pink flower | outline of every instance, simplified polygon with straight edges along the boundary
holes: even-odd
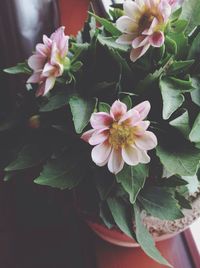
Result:
[[[134,1],[128,0],[124,2],[124,11],[125,15],[119,18],[116,23],[117,28],[123,33],[116,41],[117,43],[122,44],[128,44],[132,45],[132,48],[130,58],[134,62],[139,58],[144,55],[150,46],[159,47],[163,45],[165,37],[163,32],[172,10],[171,6],[168,2],[174,0],[136,0]]]
[[[183,5],[184,0],[168,0],[168,2],[172,7],[176,7],[178,5],[179,7],[182,3]]]
[[[33,69],[33,73],[29,79],[28,79],[27,83],[38,83],[39,87],[36,93],[37,96],[46,95],[53,87],[55,83],[57,77],[62,76],[64,69],[64,65],[70,59],[66,58],[68,51],[68,43],[69,37],[64,34],[65,27],[60,27],[48,38],[45,34],[43,37],[43,43],[36,44],[36,50],[34,54],[28,59],[28,65]]]
[[[152,149],[157,146],[157,138],[153,133],[147,130],[151,122],[144,120],[148,114],[150,109],[150,104],[148,101],[144,101],[128,111],[126,105],[118,100],[113,103],[109,113],[101,112],[92,114],[90,121],[92,129],[84,133],[81,138],[90,144],[95,146],[91,152],[92,160],[99,166],[103,166],[107,164],[110,172],[116,174],[122,170],[124,165],[124,162],[132,166],[142,163],[147,163],[150,161],[150,157],[148,156],[147,151]]]

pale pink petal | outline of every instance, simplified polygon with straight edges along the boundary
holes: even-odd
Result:
[[[100,128],[110,127],[113,122],[113,120],[112,116],[107,113],[103,112],[99,112],[97,113],[93,113],[90,120],[91,126],[96,129],[102,129]]]
[[[46,58],[38,54],[36,54],[32,55],[30,58],[29,56],[28,63],[28,64],[33,70],[38,71],[36,70],[41,70],[43,68]]]
[[[126,164],[127,163],[129,165],[133,166],[138,164],[139,162],[139,157],[138,148],[134,146],[127,146],[122,148],[122,157]]]
[[[132,41],[132,47],[136,49],[136,48],[143,47],[148,44],[148,37],[146,36],[140,36],[136,38]]]
[[[43,35],[43,42],[46,46],[50,48],[52,44],[52,40],[45,35]]]
[[[170,5],[167,0],[160,0],[159,7],[158,6],[161,16],[162,14],[163,20],[163,22],[167,22],[167,21],[169,18],[172,12],[172,9]]]
[[[113,148],[109,157],[108,164],[108,168],[110,172],[116,174],[120,172],[123,168],[124,164],[124,160],[122,158],[121,153],[121,149],[117,149],[119,150]]]
[[[141,10],[139,5],[135,2],[128,0],[130,1],[125,1],[123,5],[124,10],[125,14],[126,15],[134,20],[138,20],[138,19],[141,15]]]
[[[150,162],[150,158],[146,151],[142,150],[138,150],[139,162],[139,163],[146,164]]]
[[[68,49],[68,44],[69,36],[66,36],[64,32],[65,28],[66,27],[62,26],[56,30],[51,36],[50,38],[51,38],[54,44],[54,41],[57,45],[57,49],[58,48],[61,55],[61,57],[65,57],[67,53]]]
[[[138,136],[143,135],[145,131],[146,131],[150,124],[150,121],[141,121],[137,123],[134,128],[134,134]]]
[[[127,108],[126,104],[125,104],[122,102],[118,100],[114,102],[111,107],[110,112],[111,116],[116,120],[118,120],[127,112]]]
[[[140,114],[133,108],[134,109],[130,109],[127,113],[123,115],[119,121],[119,124],[124,123],[127,125],[134,126],[140,121]]]
[[[45,88],[45,84],[43,81],[39,86],[36,92],[36,97],[43,96],[44,94]]]
[[[27,81],[27,83],[39,83],[41,80],[41,72],[34,72],[29,78]]]
[[[49,63],[47,62],[44,67],[42,73],[42,74],[44,77],[48,77],[54,75],[55,69],[55,67]]]
[[[140,115],[140,120],[142,120],[146,118],[150,110],[151,106],[149,101],[143,101],[143,102],[135,106],[134,109],[138,111]]]
[[[110,155],[111,151],[111,147],[109,143],[108,142],[104,142],[104,143],[98,145],[94,147],[91,154],[92,158],[92,159],[98,166],[102,166],[106,164],[108,161],[108,159]]]
[[[135,34],[122,34],[116,41],[116,43],[120,44],[131,45],[133,40],[136,36]]]
[[[44,44],[39,43],[39,44],[36,45],[36,51],[42,55],[43,57],[47,57],[50,52],[50,51],[49,47],[44,45]]]
[[[159,31],[155,32],[149,37],[149,42],[152,46],[157,47],[161,47],[164,43],[165,38],[163,32]]]
[[[151,132],[150,131],[146,131],[143,135],[140,136],[135,138],[135,142],[136,146],[137,146],[142,150],[150,150],[156,147],[157,145],[157,139],[155,135]]]
[[[141,8],[143,8],[145,4],[145,0],[135,0],[136,4]]]
[[[92,136],[96,130],[92,129],[90,130],[89,130],[83,133],[81,137],[81,140],[82,138],[85,142],[89,142],[89,140]]]
[[[130,57],[131,61],[136,62],[136,60],[143,56],[147,51],[149,49],[150,45],[150,44],[147,45],[143,47],[140,47],[136,49],[132,49],[131,52]]]
[[[94,133],[89,140],[89,144],[92,145],[96,145],[102,143],[108,139],[109,135],[109,130],[107,127],[106,129],[102,129],[94,132]]]
[[[116,21],[116,25],[119,30],[123,33],[126,33],[131,34],[136,32],[138,28],[138,24],[132,20],[132,19],[127,16],[123,16],[121,17]]]
[[[54,76],[51,76],[47,78],[45,84],[45,88],[44,95],[46,95],[54,86],[56,79]]]

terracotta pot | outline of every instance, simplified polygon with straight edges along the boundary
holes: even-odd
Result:
[[[178,220],[172,221],[161,220],[157,218],[150,216],[146,215],[146,213],[142,211],[142,219],[144,224],[147,228],[154,238],[155,242],[161,241],[172,237],[188,228],[194,221],[200,217],[200,193],[191,196],[192,206],[191,210],[183,209],[184,217]],[[101,238],[106,241],[112,244],[124,247],[139,247],[139,244],[136,243],[136,241],[126,235],[117,228],[108,229],[106,226],[99,222],[93,220],[87,217],[86,222],[91,229]]]

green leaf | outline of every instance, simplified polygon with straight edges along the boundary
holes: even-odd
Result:
[[[166,36],[165,41],[165,45],[166,49],[170,54],[175,55],[177,52],[177,46],[175,41],[168,36]]]
[[[5,169],[6,172],[23,170],[26,169],[31,168],[40,164],[45,160],[48,154],[47,152],[40,147],[34,144],[32,144],[24,146],[18,154],[16,159],[8,165]]]
[[[88,13],[93,16],[102,26],[104,26],[105,29],[114,36],[119,36],[121,33],[115,26],[113,23],[104,18],[102,18],[90,12]]]
[[[189,38],[185,36],[184,32],[177,33],[171,32],[168,35],[168,37],[176,43],[176,47],[177,49],[175,57],[175,59],[186,59],[189,48],[188,39]]]
[[[182,133],[185,138],[188,138],[190,131],[189,117],[188,112],[186,109],[180,116],[169,122],[169,124],[177,129]]]
[[[99,112],[103,112],[110,113],[110,108],[111,108],[109,104],[103,102],[99,102],[98,107]]]
[[[193,102],[199,106],[200,106],[200,77],[192,77],[191,79],[193,87],[194,87],[194,89],[191,93],[191,97]]]
[[[173,12],[171,16],[170,15],[170,20],[173,22],[179,19],[180,16],[182,12],[182,7],[179,8]]]
[[[44,185],[57,188],[64,190],[65,189],[71,189],[78,185],[79,183],[82,179],[84,175],[83,170],[80,165],[81,160],[75,156],[73,156],[70,152],[69,154],[63,155],[55,159],[51,160],[50,159],[44,167],[39,177],[33,181],[37,184]]]
[[[137,240],[141,247],[148,256],[156,261],[161,264],[170,267],[172,267],[162,256],[155,246],[155,244],[152,237],[144,226],[142,222],[139,209],[137,205],[135,203],[134,208],[135,216],[136,230],[136,234]]]
[[[128,110],[130,110],[132,107],[132,100],[130,96],[128,95],[124,97],[121,101],[125,104],[126,104]]]
[[[199,32],[193,41],[191,46],[189,50],[188,57],[188,59],[197,59],[200,54],[200,34]]]
[[[110,211],[106,202],[104,202],[100,204],[100,217],[105,225],[110,229],[111,228],[114,226],[114,220]]]
[[[134,204],[138,195],[140,191],[143,187],[146,179],[148,175],[148,166],[143,164],[139,164],[136,166],[131,166],[125,165],[122,171],[116,175],[117,182],[121,184],[125,190],[129,195],[130,202],[133,204]]]
[[[178,192],[176,190],[175,195],[175,197],[179,204],[181,208],[190,209],[192,209],[192,207],[189,201],[182,195]]]
[[[73,64],[72,64],[71,68],[72,72],[76,72],[80,70],[83,65],[84,64],[80,61],[77,61]]]
[[[200,142],[200,113],[199,113],[194,123],[191,131],[189,135],[190,142],[191,141],[196,143]]]
[[[184,143],[186,144],[182,144],[182,148],[179,148],[179,152],[176,147],[172,150],[167,146],[164,147],[158,146],[156,150],[157,154],[160,159],[166,170],[172,174],[177,174],[183,176],[190,176],[195,175],[200,161],[200,150],[196,148],[189,143]]]
[[[82,133],[83,130],[87,125],[91,117],[91,116],[95,109],[96,103],[96,99],[92,99],[88,100],[81,98],[83,97],[77,96],[72,96],[69,100],[69,102],[73,118],[75,129],[78,134]]]
[[[176,176],[172,176],[168,178],[162,178],[158,180],[157,186],[164,187],[174,188],[176,187],[183,186],[188,184],[188,182]]]
[[[65,91],[59,91],[57,94],[53,95],[49,95],[51,96],[47,99],[47,103],[46,101],[42,104],[41,104],[39,112],[50,112],[58,109],[62,107],[63,107],[68,104],[69,98],[71,93],[69,89],[67,87]]]
[[[195,27],[200,24],[200,11],[199,13],[200,7],[200,1],[198,0],[184,0],[182,7],[182,13],[181,18],[185,19],[185,20],[189,21],[189,23],[187,27],[187,34],[192,32]]]
[[[32,71],[30,69],[26,62],[24,63],[18,63],[16,66],[4,69],[4,72],[11,74],[31,74]]]
[[[112,37],[105,37],[99,34],[98,37],[97,36],[99,42],[104,46],[109,46],[107,47],[112,48],[114,49],[123,51],[127,52],[129,50],[129,46],[125,45],[123,45],[116,43],[116,40]]]
[[[178,74],[187,70],[194,62],[194,60],[186,60],[184,61],[174,61],[170,66],[167,73],[170,74]]]
[[[164,188],[160,187],[149,187],[146,189],[142,190],[139,196],[139,199],[145,210],[153,216],[158,218],[162,220],[175,220],[183,217],[183,215],[177,202],[177,201],[172,194],[169,189]]]
[[[172,24],[171,27],[171,31],[175,33],[179,33],[184,32],[188,24],[188,21],[184,20],[178,20]]]
[[[131,211],[127,205],[121,198],[109,197],[107,200],[108,205],[111,213],[114,219],[116,224],[120,229],[121,230],[130,237],[134,237],[134,236]]]
[[[160,79],[160,86],[163,102],[163,119],[169,119],[172,114],[182,105],[185,99],[183,95],[182,96],[182,91],[176,88],[176,85],[174,85],[173,81],[171,81],[168,77],[164,77]]]

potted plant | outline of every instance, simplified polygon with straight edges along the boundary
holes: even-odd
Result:
[[[15,140],[7,151],[7,157],[2,164],[6,181],[30,168],[40,168],[40,175],[34,175],[34,183],[61,189],[73,190],[75,206],[94,231],[108,241],[126,246],[135,246],[139,244],[146,254],[160,263],[170,267],[169,263],[164,259],[156,248],[151,233],[155,239],[162,239],[185,228],[200,215],[199,186],[200,136],[200,97],[199,93],[200,73],[199,57],[200,53],[200,27],[199,4],[196,0],[181,2],[168,0],[128,0],[121,4],[113,5],[107,18],[102,18],[91,12],[83,30],[75,37],[66,36],[62,26],[49,37],[44,34],[42,43],[37,44],[34,54],[25,62],[4,70],[11,74],[23,73],[28,75],[27,90],[20,98],[18,107],[19,117],[11,118],[4,133],[4,140],[8,142],[9,136]]]

